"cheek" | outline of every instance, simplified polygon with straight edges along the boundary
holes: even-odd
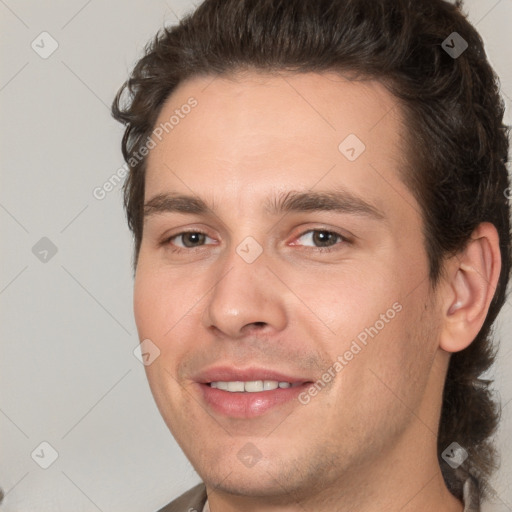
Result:
[[[377,270],[369,264],[347,265],[336,272],[331,271],[319,273],[312,272],[302,274],[299,278],[290,276],[289,282],[295,281],[292,288],[300,298],[302,302],[308,306],[308,311],[317,324],[320,319],[323,324],[329,328],[330,333],[329,337],[340,340],[350,340],[379,321],[379,316],[389,310],[400,296],[398,284],[391,279],[391,274]],[[303,311],[302,306],[296,311]]]
[[[326,346],[331,361],[342,363],[333,369],[342,377],[335,384],[340,388],[339,395],[358,397],[357,404],[380,404],[383,409],[391,402],[414,404],[423,393],[436,349],[436,339],[437,327],[434,316],[430,310],[424,308],[428,291],[426,282],[412,293],[403,292],[397,280],[391,287],[389,279],[372,280],[373,286],[359,286],[359,291],[346,294],[338,294],[339,310],[337,322],[332,324],[336,334]]]
[[[174,326],[178,323],[179,317],[183,316],[182,307],[182,302],[175,299],[180,296],[174,287],[167,286],[165,280],[158,277],[158,272],[148,271],[143,267],[137,270],[134,286],[133,298],[134,316],[140,341],[148,339],[158,347],[160,355],[153,364],[145,367],[148,375],[154,371],[154,367],[158,367],[167,356],[171,339],[175,339],[177,330]],[[172,352],[176,355],[178,347],[174,346]],[[172,361],[166,361],[168,365]]]
[[[161,290],[159,289],[158,284],[152,277],[151,274],[141,270],[139,265],[136,275],[134,286],[133,299],[134,315],[140,339],[151,338],[149,339],[157,338],[161,332],[162,326],[160,326],[161,320],[157,312],[155,312],[155,306],[159,306],[156,302],[155,297],[161,297]]]
[[[187,299],[183,295],[183,291],[179,280],[171,280],[169,273],[164,269],[156,268],[146,263],[143,257],[137,269],[134,286],[134,313],[137,326],[145,336],[151,335],[159,339],[163,337],[168,330],[172,328],[179,318],[186,313],[186,305]]]
[[[416,293],[414,297],[410,295],[401,301],[402,310],[379,333],[371,342],[368,359],[366,365],[366,373],[372,388],[371,395],[373,400],[395,404],[406,417],[409,412],[416,409],[426,391],[426,387],[436,351],[437,343],[438,327],[435,320],[429,311],[425,312],[424,297],[421,293]]]
[[[134,316],[140,340],[149,339],[159,347],[162,356],[157,361],[165,359],[170,362],[179,360],[187,348],[186,341],[194,337],[194,333],[189,330],[197,329],[200,324],[201,310],[203,303],[201,299],[207,291],[201,287],[203,280],[191,278],[189,274],[180,270],[181,275],[177,276],[165,269],[156,269],[148,265],[141,264],[137,270],[134,286]]]
[[[148,339],[158,347],[159,354],[151,364],[144,366],[147,379],[157,406],[161,414],[172,432],[175,428],[174,416],[168,411],[179,410],[185,406],[180,388],[176,381],[177,365],[184,353],[182,349],[177,336],[179,329],[174,325],[182,326],[178,321],[183,315],[184,301],[176,299],[181,296],[174,286],[169,286],[168,281],[156,271],[142,262],[138,266],[135,278],[134,289],[134,316],[140,341]]]

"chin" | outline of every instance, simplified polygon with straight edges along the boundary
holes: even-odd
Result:
[[[268,498],[278,501],[281,497],[285,500],[289,500],[289,494],[281,484],[268,473],[263,470],[256,471],[254,468],[242,472],[245,474],[236,473],[236,469],[227,477],[223,472],[222,474],[209,472],[203,479],[207,486],[212,488],[217,492],[225,493],[230,495],[257,498]]]

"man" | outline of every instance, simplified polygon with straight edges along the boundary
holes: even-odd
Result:
[[[510,267],[510,233],[506,167],[508,142],[495,75],[487,62],[479,36],[457,6],[441,0],[207,0],[177,26],[159,33],[114,101],[113,116],[127,125],[122,149],[131,171],[125,186],[125,205],[135,240],[134,310],[140,340],[159,354],[145,369],[155,401],[168,427],[204,482],[162,509],[166,511],[446,511],[479,510],[495,462],[491,439],[499,413],[480,374],[494,362],[489,329],[504,302]]]

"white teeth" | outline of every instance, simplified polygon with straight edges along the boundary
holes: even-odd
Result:
[[[267,381],[263,381],[263,389],[266,390],[264,391],[278,389],[276,388],[280,385],[279,384],[277,381],[269,381],[265,380]]]
[[[278,388],[289,388],[293,385],[288,382],[282,382],[265,380],[265,381],[260,380],[258,381],[249,381],[245,382],[241,381],[234,381],[228,382],[224,381],[210,382],[211,387],[231,392],[257,392],[274,390]]]
[[[248,392],[260,392],[264,390],[264,385],[263,381],[249,381],[245,383],[244,390]]]
[[[234,392],[243,392],[244,390],[244,382],[240,381],[236,381],[234,382],[228,382],[227,385],[227,391]]]

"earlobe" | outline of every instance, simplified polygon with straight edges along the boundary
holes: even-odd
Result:
[[[501,268],[501,260],[498,235],[495,226],[489,223],[482,223],[474,231],[470,241],[464,250],[453,258],[447,265],[448,270],[446,286],[444,314],[444,323],[440,340],[440,348],[449,352],[455,352],[465,349],[476,337],[484,322],[497,285]]]

